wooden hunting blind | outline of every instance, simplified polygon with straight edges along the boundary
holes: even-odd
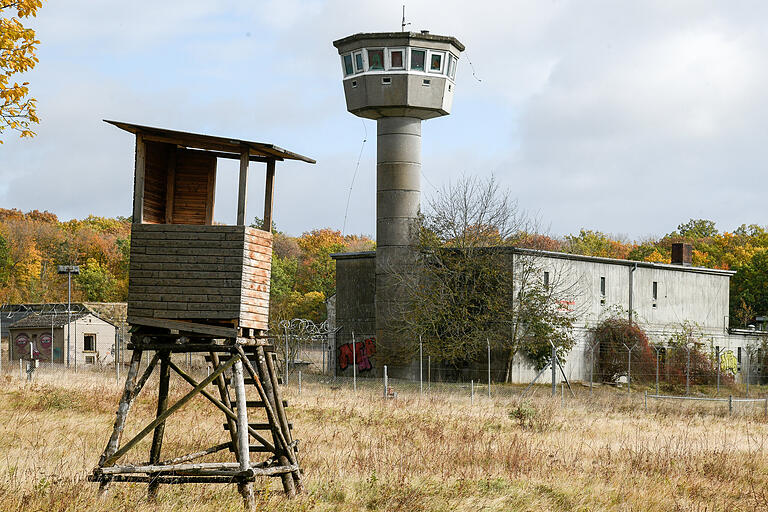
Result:
[[[135,172],[129,279],[128,322],[132,324],[155,325],[162,319],[232,326],[237,329],[267,330],[272,237],[271,232],[276,161],[297,160],[310,163],[314,160],[270,144],[169,130],[114,121],[107,122],[136,135]],[[217,158],[239,159],[240,167],[236,226],[213,225]],[[246,226],[246,192],[250,162],[266,163],[266,175],[263,230]]]
[[[257,476],[280,477],[289,497],[302,489],[302,479],[297,457],[297,442],[293,438],[279,387],[273,342],[268,333],[269,293],[272,238],[271,231],[276,161],[298,160],[314,164],[314,160],[269,144],[168,130],[114,121],[106,121],[136,136],[134,196],[129,276],[128,322],[131,326],[131,360],[111,437],[90,479],[100,483],[100,492],[105,492],[111,482],[147,482],[152,499],[161,484],[204,483],[237,483],[249,511],[255,507],[252,483]],[[162,460],[161,455],[166,419],[195,396],[202,395],[225,415],[222,434],[227,439],[195,452]],[[213,225],[217,158],[237,159],[240,163],[236,226]],[[120,444],[130,407],[156,368],[160,368],[156,418],[125,444]],[[267,164],[263,229],[245,226],[248,169],[250,161]],[[209,372],[197,378],[175,364],[173,354],[202,353],[209,364]],[[152,432],[152,442],[148,462],[118,465],[118,461]],[[169,405],[169,387],[171,370],[192,389],[173,405]],[[143,352],[153,353],[145,370],[139,374]],[[270,456],[262,462],[251,461],[250,453],[266,453]],[[248,400],[245,385],[252,385],[259,399]],[[255,410],[265,414],[259,422],[250,423]],[[234,452],[236,462],[222,460],[227,452]],[[205,389],[210,384],[218,388],[218,398]]]

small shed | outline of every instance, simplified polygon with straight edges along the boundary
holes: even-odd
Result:
[[[236,328],[238,332],[267,330],[268,324],[272,237],[271,231],[276,161],[292,160],[315,163],[313,159],[286,150],[272,144],[184,132],[114,121],[105,121],[136,135],[133,217],[129,277],[128,324],[170,328],[182,328],[197,324]],[[218,158],[237,159],[240,163],[236,226],[214,225],[213,219],[217,162]],[[266,179],[262,230],[246,226],[246,195],[249,165],[253,162],[264,164]]]
[[[113,363],[117,328],[114,324],[101,318],[89,311],[69,315],[60,315],[31,313],[9,326],[10,338],[10,361],[36,359],[42,362],[63,364],[67,362],[67,341],[69,337],[69,361],[71,365]]]

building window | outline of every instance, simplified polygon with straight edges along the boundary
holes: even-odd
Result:
[[[358,73],[363,71],[364,70],[363,61],[363,57],[362,52],[358,52],[354,54],[355,70]]]
[[[738,347],[737,350],[737,371],[741,371],[742,355],[742,347]]]
[[[85,356],[85,364],[95,364],[95,356]]]
[[[550,276],[549,272],[545,271],[543,274],[543,284],[545,288],[548,288],[549,286],[549,280]]]
[[[367,50],[369,70],[384,70],[384,50],[382,49]]]
[[[430,52],[430,71],[438,73],[442,72],[443,62],[443,53],[436,53]]]
[[[343,63],[345,76],[348,76],[354,73],[352,58],[351,54],[348,54],[343,56]]]
[[[404,50],[400,49],[395,50],[390,50],[390,69],[405,69],[404,58]]]
[[[426,50],[411,50],[411,70],[421,71],[425,71],[425,64]]]
[[[96,334],[84,334],[83,351],[86,352],[96,352]]]
[[[652,284],[652,297],[654,301],[656,301],[658,297],[658,284],[655,280]]]
[[[603,297],[607,296],[606,295],[606,278],[604,277],[600,277],[600,295]]]
[[[452,79],[455,77],[456,63],[456,59],[453,55],[449,54],[448,59],[446,74],[448,76]]]

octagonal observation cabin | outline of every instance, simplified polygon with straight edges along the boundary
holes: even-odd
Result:
[[[410,32],[359,33],[333,42],[340,54],[344,89],[348,111],[358,116],[371,119],[378,119],[382,117],[411,117],[423,120],[450,114],[455,86],[455,78],[459,55],[466,48],[455,37],[431,34],[427,31]]]
[[[272,238],[271,232],[276,161],[291,160],[315,163],[313,159],[286,150],[272,144],[170,130],[122,122],[105,121],[136,136],[133,210],[132,217],[127,321],[131,325],[216,335],[227,337],[256,335],[268,329]],[[217,165],[219,158],[240,160],[236,226],[213,224]],[[264,214],[262,229],[246,226],[246,194],[250,162],[266,163]]]

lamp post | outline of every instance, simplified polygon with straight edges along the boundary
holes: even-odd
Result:
[[[67,368],[70,364],[70,357],[71,347],[70,343],[71,337],[71,278],[72,274],[78,275],[80,272],[79,266],[75,265],[58,265],[57,270],[58,274],[66,274],[68,277],[68,291],[67,324]]]

